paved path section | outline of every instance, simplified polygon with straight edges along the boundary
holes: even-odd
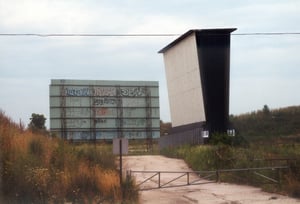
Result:
[[[140,191],[141,204],[198,204],[254,204],[252,203],[259,204],[300,204],[300,200],[281,195],[263,192],[258,188],[253,187],[222,183],[208,183],[210,184],[192,185],[180,187],[156,189],[154,190]],[[127,156],[123,157],[124,170],[149,171],[190,171],[190,170],[184,161],[179,159],[173,159],[162,156],[156,156],[149,155],[145,156]],[[134,175],[138,184],[152,175],[146,174],[138,173]],[[157,177],[154,177],[142,185],[149,187],[153,187],[158,186]],[[160,177],[162,183],[170,181],[171,178],[174,178],[174,175],[164,175]],[[178,182],[186,183],[186,177],[184,178]],[[193,179],[197,179],[197,175],[192,175]]]

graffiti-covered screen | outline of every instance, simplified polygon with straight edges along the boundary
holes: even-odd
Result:
[[[99,140],[112,139],[118,137],[124,137],[130,139],[158,138],[160,134],[159,94],[158,88],[158,82],[148,81],[108,81],[86,80],[62,80],[51,80],[50,89],[50,126],[51,132],[65,139],[72,140]]]

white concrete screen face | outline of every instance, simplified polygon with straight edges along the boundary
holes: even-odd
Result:
[[[201,122],[205,121],[205,116],[200,75],[197,51],[196,43],[195,34],[192,34],[181,41],[173,47],[164,52],[164,60],[167,79],[168,90],[170,105],[172,125],[175,127],[192,123]]]

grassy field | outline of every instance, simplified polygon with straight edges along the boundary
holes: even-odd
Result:
[[[209,142],[210,145],[192,146],[184,146],[177,148],[164,149],[161,153],[170,157],[182,158],[189,164],[192,169],[197,170],[234,169],[245,168],[250,168],[270,166],[289,166],[289,170],[283,170],[279,172],[271,170],[251,172],[221,173],[220,179],[225,182],[229,182],[254,185],[262,188],[267,191],[277,192],[300,198],[300,106],[294,106],[271,110],[266,104],[263,109],[236,116],[230,116],[230,121],[237,133],[235,137],[229,137],[224,134],[219,134],[211,135]],[[281,181],[280,185],[266,184],[265,179],[257,174],[265,175]]]
[[[123,190],[121,190],[118,170],[116,164],[116,157],[112,153],[112,144],[71,144],[58,138],[50,137],[46,132],[34,133],[28,130],[21,124],[16,124],[0,110],[0,199],[0,203],[63,203],[67,202],[78,203],[138,203],[138,191],[133,179],[124,176],[122,182]],[[296,134],[299,130],[299,117],[300,107],[292,107],[287,109],[265,112],[261,111],[232,118],[233,123],[238,127],[236,132],[246,140],[233,140],[229,142],[221,137],[216,139],[214,145],[188,146],[182,146],[178,148],[169,148],[159,152],[157,141],[153,141],[153,147],[147,141],[131,140],[129,146],[129,155],[161,154],[171,157],[184,159],[193,170],[207,170],[260,167],[274,165],[288,165],[290,169],[282,171],[279,175],[276,171],[268,171],[258,172],[269,177],[280,178],[280,185],[272,185],[259,182],[257,175],[242,173],[228,173],[220,175],[221,181],[259,186],[265,190],[284,194],[300,198],[300,136]],[[227,141],[227,146],[218,142]],[[243,142],[243,145],[235,145]]]
[[[246,147],[235,147],[228,145],[212,145],[190,146],[184,146],[177,148],[171,148],[163,150],[162,154],[171,157],[180,158],[184,159],[193,170],[207,170],[230,169],[250,168],[272,166],[283,166],[287,165],[291,168],[280,171],[280,175],[277,171],[265,170],[261,172],[256,172],[278,180],[280,176],[281,185],[267,184],[264,179],[253,172],[246,172],[224,173],[220,175],[221,182],[228,182],[258,186],[267,191],[280,193],[295,197],[300,197],[300,143],[286,144],[261,144],[253,143]]]
[[[0,114],[0,132],[1,164],[0,168],[1,174],[1,191],[2,202],[9,203],[63,203],[67,202],[78,203],[121,203],[123,194],[123,203],[135,203],[138,199],[138,192],[131,178],[126,178],[121,184],[127,188],[120,189],[119,173],[115,162],[116,158],[112,153],[111,145],[72,145],[60,139],[34,133],[13,122],[2,111]]]

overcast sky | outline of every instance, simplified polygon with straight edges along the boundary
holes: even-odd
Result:
[[[300,32],[300,0],[222,0],[218,1],[204,0],[86,0],[0,0],[0,33],[21,33],[58,34],[66,33],[79,34],[182,34],[191,29],[220,28],[238,28],[233,34],[243,33],[272,32]],[[51,79],[82,79],[105,80],[140,80],[159,81],[160,87],[160,98],[161,120],[170,122],[170,117],[165,74],[163,60],[163,55],[156,53],[179,36],[157,37],[47,37],[25,36],[0,36],[0,108],[17,123],[21,119],[26,126],[32,113],[43,114],[49,119],[49,85]],[[298,90],[300,86],[300,35],[231,35],[230,113],[235,115],[261,109],[266,104],[272,109],[300,104],[300,95]]]

